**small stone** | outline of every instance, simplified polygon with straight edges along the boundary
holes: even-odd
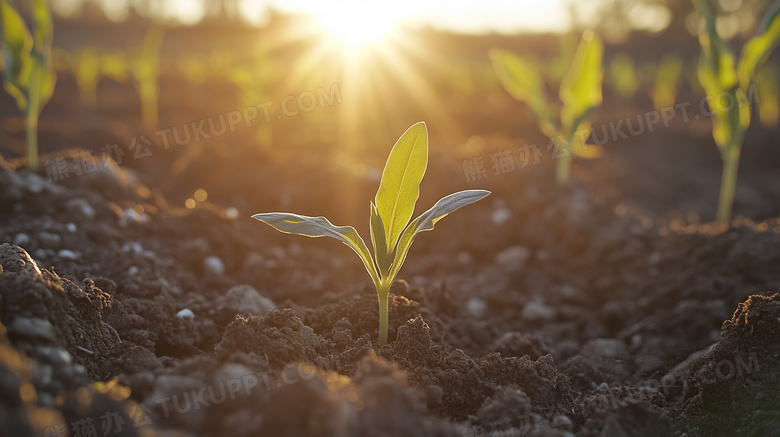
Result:
[[[62,239],[60,235],[55,233],[47,232],[42,232],[38,234],[38,239],[41,245],[46,248],[55,248],[61,244]]]
[[[27,338],[40,340],[55,341],[55,336],[52,324],[47,320],[37,318],[17,317],[8,327],[9,334],[15,335]]]
[[[68,223],[66,226],[66,228],[69,232],[74,233],[77,231],[77,226],[73,223]]]
[[[215,256],[209,256],[204,259],[203,263],[203,267],[206,272],[211,275],[217,276],[221,276],[225,273],[225,269],[224,264],[220,258]]]
[[[130,266],[127,273],[129,276],[133,276],[137,275],[140,271],[140,269],[136,266]]]
[[[229,220],[236,220],[239,216],[239,211],[237,208],[233,207],[229,207],[225,209],[225,217]]]
[[[522,317],[526,320],[536,322],[548,322],[553,320],[556,315],[556,310],[553,308],[539,301],[531,301],[524,306],[521,313]]]
[[[262,316],[277,308],[273,301],[259,293],[256,289],[249,285],[244,284],[235,286],[229,289],[222,299],[222,305],[229,310],[238,314],[253,316]]]
[[[426,396],[427,404],[429,408],[435,408],[441,405],[443,398],[443,390],[441,386],[435,385],[429,385],[426,390]]]
[[[525,266],[531,255],[531,251],[527,248],[522,246],[515,246],[504,250],[496,255],[495,262],[505,270],[509,272],[521,270]]]
[[[71,250],[64,249],[59,251],[58,252],[57,254],[60,258],[74,260],[79,258],[79,255]]]
[[[571,420],[568,416],[564,415],[558,415],[553,418],[552,425],[555,429],[556,428],[567,431],[573,431],[573,424]]]
[[[89,220],[95,217],[96,213],[94,209],[85,198],[75,198],[70,200],[66,204],[66,208],[73,213],[81,217],[81,218]]]
[[[30,239],[28,235],[24,233],[18,233],[14,238],[14,244],[18,246],[27,245],[30,241]]]
[[[458,253],[456,257],[456,261],[460,264],[462,264],[467,265],[472,263],[473,262],[473,258],[470,253],[469,253],[465,251],[462,251]]]
[[[178,318],[189,319],[194,319],[195,316],[191,309],[183,309],[179,311],[178,311],[176,315]]]
[[[487,313],[487,303],[482,299],[474,297],[468,300],[466,306],[468,312],[474,317],[480,319],[484,317]]]
[[[138,242],[132,242],[124,244],[121,248],[123,252],[133,252],[139,254],[143,252],[143,246]]]
[[[603,339],[594,339],[589,341],[582,347],[581,354],[586,357],[606,359],[618,359],[624,357],[627,353],[627,349],[625,345],[622,341],[615,339]]]
[[[492,212],[491,219],[494,225],[501,225],[509,221],[512,217],[512,213],[509,209],[505,208],[500,208]]]

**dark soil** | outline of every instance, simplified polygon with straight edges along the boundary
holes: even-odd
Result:
[[[63,74],[41,133],[43,151],[66,158],[71,177],[49,182],[44,169],[35,174],[10,159],[0,167],[0,281],[0,435],[5,436],[527,436],[780,436],[780,238],[777,130],[756,128],[747,139],[733,224],[727,229],[710,223],[717,199],[719,159],[708,134],[678,126],[608,145],[605,157],[574,162],[574,179],[563,189],[552,184],[553,161],[466,184],[460,158],[446,150],[442,134],[432,131],[431,158],[418,209],[459,188],[488,188],[493,196],[448,218],[418,239],[391,295],[389,344],[378,345],[377,299],[357,258],[335,242],[284,236],[249,218],[252,213],[279,209],[329,217],[335,224],[355,223],[365,237],[368,205],[378,182],[335,165],[316,139],[298,137],[293,124],[280,124],[274,140],[292,147],[281,154],[251,146],[252,130],[166,151],[156,140],[152,157],[108,165],[78,176],[82,163],[67,147],[118,142],[125,148],[138,122],[129,115],[73,114],[60,110],[74,87]],[[524,143],[511,132],[486,136],[458,111],[464,130],[483,135],[487,154]],[[19,155],[18,119],[8,118],[1,137],[6,157]],[[368,167],[380,167],[393,137],[365,151]],[[207,190],[209,200],[187,209],[182,203],[199,187]],[[93,126],[58,142],[60,125]],[[163,95],[188,95],[168,75]],[[109,83],[103,92],[120,96],[126,85]],[[197,120],[199,116],[184,112],[178,118]]]

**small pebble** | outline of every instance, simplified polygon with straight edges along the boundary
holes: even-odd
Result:
[[[128,269],[128,275],[132,276],[137,275],[140,271],[140,269],[136,266],[130,266]]]
[[[229,207],[225,209],[225,217],[230,220],[236,220],[239,216],[239,211],[237,208],[233,207]]]
[[[508,272],[520,270],[525,266],[531,255],[531,251],[527,248],[522,246],[513,246],[498,253],[495,257],[495,262]]]
[[[487,311],[487,303],[483,300],[479,298],[472,298],[467,301],[466,307],[468,312],[474,317],[480,319],[486,315]]]
[[[38,235],[38,239],[42,247],[49,248],[54,248],[60,244],[62,239],[60,235],[55,233],[47,232],[40,232]]]
[[[225,273],[225,269],[224,264],[220,258],[215,256],[209,256],[204,259],[203,263],[203,267],[206,272],[211,275],[220,276]]]
[[[178,312],[177,312],[176,316],[179,318],[188,319],[194,319],[195,316],[193,312],[189,309],[183,309]]]
[[[30,239],[28,235],[24,233],[18,233],[14,238],[14,244],[18,246],[20,246],[27,245],[30,241]]]
[[[57,254],[60,258],[73,260],[79,258],[79,255],[71,250],[64,249],[59,251],[58,252]]]
[[[524,306],[521,313],[522,316],[525,320],[538,322],[541,321],[550,321],[554,319],[556,315],[555,309],[538,301],[531,301]]]
[[[131,243],[127,243],[122,246],[122,251],[125,252],[134,252],[139,254],[143,252],[143,246],[138,242],[129,242]]]
[[[8,327],[8,332],[15,335],[42,340],[54,341],[55,337],[53,325],[47,320],[37,318],[17,317]]]
[[[77,230],[77,226],[73,223],[68,223],[66,226],[67,230],[72,233],[75,233]]]
[[[495,226],[501,225],[509,221],[512,217],[512,213],[509,209],[505,208],[501,208],[494,211],[491,216],[491,220]]]

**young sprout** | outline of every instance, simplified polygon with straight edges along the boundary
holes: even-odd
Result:
[[[758,70],[760,71],[756,74],[755,81],[757,93],[761,98],[758,103],[759,119],[762,125],[766,127],[775,127],[780,121],[780,90],[778,86],[778,80],[780,73],[776,65],[768,63]]]
[[[27,162],[29,167],[34,169],[38,167],[38,151],[37,130],[39,114],[52,95],[56,80],[56,73],[52,63],[51,42],[53,32],[50,12],[46,0],[32,0],[32,8],[35,27],[32,37],[22,17],[4,0],[0,0],[0,18],[2,22],[2,34],[4,69],[4,88],[15,98],[18,108],[24,113],[26,125]]]
[[[564,185],[569,177],[572,154],[587,158],[598,156],[600,150],[595,146],[586,146],[585,141],[590,128],[590,118],[602,101],[602,90],[603,72],[602,67],[603,43],[592,31],[584,32],[567,75],[563,79],[559,92],[561,106],[559,121],[554,120],[553,103],[548,99],[542,75],[530,62],[508,51],[493,49],[489,52],[496,73],[507,92],[517,99],[525,102],[535,114],[540,128],[545,135],[558,138],[560,151],[557,155],[556,180],[559,185]]]
[[[428,138],[426,125],[422,121],[409,128],[399,139],[393,147],[384,168],[375,201],[370,204],[370,232],[374,250],[373,259],[364,241],[352,226],[335,226],[324,217],[311,217],[288,213],[270,213],[256,214],[251,217],[266,223],[281,232],[311,237],[330,237],[338,240],[350,247],[361,259],[373,282],[378,295],[379,307],[379,343],[386,344],[388,334],[388,303],[390,287],[405,261],[408,252],[417,234],[434,229],[434,225],[445,216],[462,207],[488,196],[491,192],[484,190],[467,190],[451,194],[441,199],[431,208],[410,222],[419,194],[419,187],[427,167],[428,151]]]
[[[89,109],[95,109],[97,98],[97,86],[99,81],[101,70],[101,59],[97,52],[94,48],[85,48],[76,55],[71,62],[73,66],[72,69],[78,85],[79,91],[79,99],[82,105]]]
[[[750,123],[751,111],[747,96],[748,87],[753,79],[759,66],[764,63],[780,40],[780,0],[775,2],[765,15],[759,27],[757,34],[744,44],[738,63],[735,56],[717,31],[716,18],[706,0],[693,0],[698,11],[705,21],[700,29],[699,38],[702,49],[698,70],[699,81],[710,99],[710,108],[713,113],[712,122],[713,137],[719,149],[724,162],[717,216],[717,221],[722,224],[728,223],[730,219],[736,183],[741,148],[745,133]]]
[[[626,53],[619,53],[613,57],[609,65],[609,78],[612,87],[621,99],[628,101],[634,97],[639,87],[639,82],[632,57]]]
[[[148,30],[142,47],[140,51],[132,64],[131,71],[138,84],[141,101],[142,120],[145,127],[150,130],[158,127],[158,105],[159,89],[158,85],[159,67],[159,54],[163,36],[163,29],[153,24]]]
[[[659,111],[663,108],[673,107],[680,87],[683,68],[683,61],[678,55],[668,55],[662,58],[655,72],[655,81],[651,97],[653,102],[654,108]]]

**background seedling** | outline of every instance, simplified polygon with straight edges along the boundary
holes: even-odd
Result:
[[[667,55],[661,59],[655,71],[655,77],[653,89],[651,96],[653,103],[655,109],[659,111],[663,108],[673,107],[681,84],[683,68],[683,60],[677,55]]]
[[[52,95],[56,80],[56,73],[52,65],[51,42],[53,32],[50,12],[46,0],[34,0],[32,4],[34,27],[33,37],[21,16],[4,0],[0,0],[0,19],[2,19],[2,34],[4,69],[4,87],[15,98],[18,108],[24,113],[26,134],[27,162],[30,168],[38,168],[38,146],[37,135],[38,119],[41,111]]]
[[[313,217],[281,212],[256,214],[251,217],[266,223],[284,233],[295,234],[310,237],[330,237],[338,240],[350,247],[361,259],[373,282],[378,295],[379,307],[379,342],[384,345],[387,341],[388,327],[388,303],[390,286],[402,267],[413,241],[420,232],[432,230],[437,222],[455,210],[488,196],[491,192],[484,190],[466,190],[451,194],[441,199],[431,208],[410,222],[419,194],[419,187],[427,167],[428,151],[428,136],[426,126],[423,122],[411,126],[399,139],[393,147],[384,168],[379,188],[374,201],[370,205],[370,231],[374,252],[373,259],[364,241],[352,226],[335,226],[326,217]]]
[[[612,88],[621,99],[625,101],[630,101],[635,95],[640,85],[637,75],[633,58],[628,53],[619,53],[613,57],[609,65],[609,72],[608,77]]]
[[[600,151],[596,146],[585,146],[586,135],[581,134],[590,130],[590,118],[602,101],[602,90],[603,72],[602,67],[603,45],[600,39],[592,32],[585,32],[577,49],[567,75],[563,79],[559,92],[560,100],[562,104],[558,122],[553,117],[557,107],[548,99],[541,73],[528,61],[508,51],[495,49],[490,51],[490,56],[497,74],[506,91],[517,99],[525,102],[535,114],[540,128],[544,134],[559,140],[560,153],[556,154],[557,161],[555,178],[559,185],[565,184],[569,177],[572,154],[584,157],[596,157]]]
[[[80,51],[71,61],[72,69],[78,85],[80,103],[89,109],[95,109],[97,100],[97,88],[101,72],[101,59],[97,52],[94,48],[87,47]]]
[[[155,129],[158,125],[158,105],[159,89],[158,85],[159,67],[159,57],[160,47],[162,43],[163,32],[162,28],[153,25],[148,30],[141,50],[133,60],[131,64],[131,72],[137,83],[141,100],[141,107],[143,124],[149,130]]]
[[[772,127],[777,125],[780,120],[780,91],[778,88],[778,81],[780,77],[780,69],[774,64],[768,63],[761,67],[755,77],[755,81],[757,93],[760,97],[758,104],[759,119],[762,125],[766,127]]]
[[[745,133],[750,124],[751,112],[747,96],[748,87],[753,79],[759,66],[764,63],[780,40],[780,1],[776,2],[766,13],[756,35],[744,44],[738,64],[735,56],[718,33],[715,15],[706,0],[692,0],[703,20],[703,24],[700,28],[699,38],[702,50],[698,71],[699,80],[710,100],[710,106],[713,113],[712,122],[713,137],[719,149],[724,162],[717,216],[717,221],[722,224],[728,223],[730,219],[736,183],[741,148]]]

